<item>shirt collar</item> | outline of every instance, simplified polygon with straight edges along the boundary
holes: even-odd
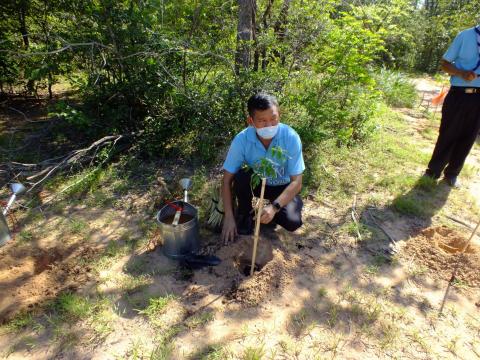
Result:
[[[251,142],[255,142],[257,141],[257,137],[255,128],[253,126],[249,126],[246,131],[247,133],[247,139]]]

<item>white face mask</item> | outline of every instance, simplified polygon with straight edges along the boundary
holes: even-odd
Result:
[[[277,134],[278,130],[278,125],[274,125],[276,126],[272,126],[260,128],[255,128],[258,135],[259,136],[264,139],[268,139],[267,140],[271,139]]]

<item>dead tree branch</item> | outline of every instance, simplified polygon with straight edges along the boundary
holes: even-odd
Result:
[[[32,184],[27,192],[31,192],[55,173],[87,163],[91,163],[100,149],[109,145],[113,148],[119,141],[124,140],[133,136],[133,134],[125,134],[123,135],[112,135],[106,136],[94,142],[88,147],[72,151],[65,155],[45,160],[36,164],[27,164],[15,162],[0,164],[0,171],[7,172],[17,177],[23,177],[29,181],[40,179]]]

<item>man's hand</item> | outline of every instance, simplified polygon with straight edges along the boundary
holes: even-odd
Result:
[[[261,217],[260,220],[261,223],[266,224],[270,223],[273,219],[276,213],[275,208],[274,209],[273,205],[267,205],[262,211]]]
[[[476,73],[472,71],[462,71],[460,75],[464,80],[468,81],[472,81],[476,79],[477,77]]]
[[[225,216],[223,223],[222,234],[222,239],[225,245],[226,245],[230,242],[234,242],[236,235],[237,237],[237,231],[235,219],[233,216]]]
[[[462,78],[467,81],[471,81],[477,78],[477,74],[475,72],[471,71],[463,70],[459,69],[452,63],[451,63],[444,59],[441,60],[441,65],[442,69],[450,75],[457,76],[461,77]]]

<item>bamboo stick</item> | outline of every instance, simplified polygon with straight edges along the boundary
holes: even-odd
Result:
[[[250,272],[250,276],[252,276],[254,272],[257,249],[257,247],[259,238],[260,222],[261,215],[263,206],[264,194],[266,183],[266,178],[262,178],[262,184],[260,198],[258,204],[257,214],[256,219],[255,225],[254,242],[252,257],[252,260]]]

